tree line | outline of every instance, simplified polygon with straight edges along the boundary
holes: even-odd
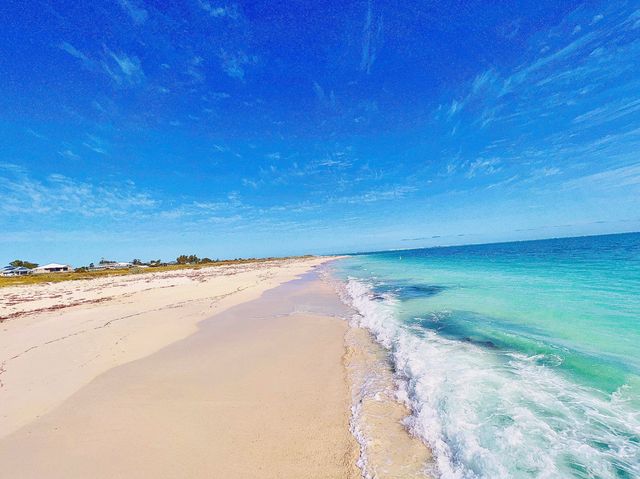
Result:
[[[192,254],[193,255],[181,255],[176,258],[176,262],[179,264],[198,264],[211,263],[219,260],[213,260],[207,257],[201,258],[197,256]]]
[[[176,263],[181,265],[190,264],[201,264],[214,263],[220,261],[219,259],[212,259],[208,257],[200,258],[194,254],[186,255],[182,254],[176,258]],[[152,260],[145,262],[135,257],[131,262],[132,265],[137,266],[151,266],[149,267],[165,266],[169,264],[160,259]],[[36,268],[39,264],[28,261],[16,259],[8,264],[14,267],[25,267],[31,269]],[[107,260],[103,258],[99,261],[99,265],[104,266],[117,263],[116,261]],[[90,263],[88,266],[84,266],[76,269],[85,271],[95,268],[94,263]]]
[[[28,261],[20,260],[17,259],[9,263],[12,266],[17,268],[18,267],[23,267],[27,268],[32,269],[36,268],[38,265],[37,263],[33,263]]]

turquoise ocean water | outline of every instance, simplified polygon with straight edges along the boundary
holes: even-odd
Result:
[[[447,478],[640,478],[640,233],[602,236],[386,252],[351,256],[335,265],[335,274],[344,281],[349,300],[359,313],[358,319],[389,352],[399,386],[399,396],[409,403],[413,412],[407,426],[431,446],[435,455],[435,474]]]

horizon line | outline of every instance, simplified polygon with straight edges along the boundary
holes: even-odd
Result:
[[[395,248],[382,250],[364,251],[352,253],[338,253],[325,256],[334,256],[347,255],[351,256],[394,252],[398,251],[410,251],[426,249],[435,249],[461,247],[491,245],[496,245],[516,243],[534,242],[556,240],[586,238],[593,237],[610,236],[627,235],[640,234],[640,231],[629,231],[627,232],[620,232],[596,234],[590,234],[571,236],[559,236],[531,239],[527,239],[507,241],[495,241],[475,243],[452,244],[417,247],[413,248]],[[326,255],[318,255],[322,256]]]

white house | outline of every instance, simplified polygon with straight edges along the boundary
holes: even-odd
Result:
[[[115,268],[117,269],[121,269],[130,268],[134,266],[131,262],[119,262],[115,263]]]
[[[35,274],[53,273],[64,272],[69,272],[74,269],[69,265],[63,264],[51,263],[49,264],[43,265],[33,269],[32,272]]]
[[[28,268],[20,266],[20,267],[7,266],[0,269],[0,276],[21,276],[31,274],[32,270]]]
[[[13,275],[17,276],[21,276],[25,275],[32,274],[32,270],[28,268],[21,266],[17,267],[15,267],[13,271]]]
[[[89,269],[94,270],[117,269],[123,269],[130,268],[134,266],[131,262],[120,262],[110,261],[108,262],[102,262],[96,266]]]

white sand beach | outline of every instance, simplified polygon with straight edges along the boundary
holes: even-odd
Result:
[[[352,313],[337,297],[336,291],[313,272],[326,258],[302,258],[36,285],[0,289],[3,316],[0,346],[2,365],[0,395],[0,477],[41,478],[173,478],[177,477],[274,478],[360,478],[360,461],[366,454],[367,468],[379,477],[396,478],[422,477],[428,451],[418,440],[407,435],[400,422],[408,412],[393,399],[391,375],[378,348],[363,330],[351,328],[345,319]],[[390,393],[385,399],[358,397],[363,377],[373,366]],[[354,426],[376,439],[365,444],[356,440]],[[354,400],[361,406],[357,424],[352,416]]]

